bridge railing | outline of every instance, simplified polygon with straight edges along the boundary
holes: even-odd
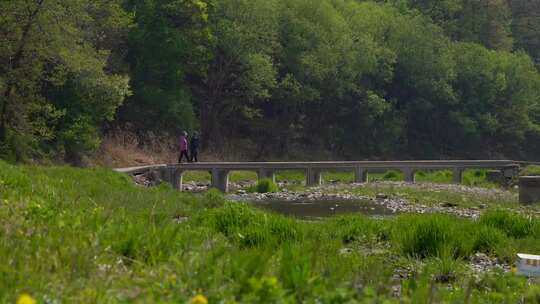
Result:
[[[140,167],[117,169],[117,171],[132,175],[136,175],[151,171],[157,171],[162,179],[172,184],[176,189],[183,190],[183,174],[187,171],[208,171],[211,175],[211,187],[216,188],[224,192],[228,192],[229,187],[229,172],[234,171],[253,171],[257,173],[259,178],[270,178],[275,179],[275,172],[285,170],[301,170],[305,172],[307,186],[313,186],[320,185],[322,180],[322,172],[330,170],[350,171],[354,172],[354,183],[364,183],[368,181],[368,173],[373,172],[379,172],[387,170],[399,170],[403,172],[405,181],[414,183],[415,172],[422,170],[452,170],[454,183],[460,183],[465,169],[491,169],[500,170],[504,177],[511,178],[518,174],[519,163],[511,160],[444,160],[442,161],[337,161],[315,162],[210,162],[144,166]]]

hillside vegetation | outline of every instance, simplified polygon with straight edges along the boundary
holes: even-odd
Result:
[[[174,142],[180,130],[201,130],[204,149],[235,158],[237,150],[243,150],[248,159],[324,159],[485,157],[538,158],[539,134],[540,77],[538,71],[540,59],[540,7],[536,0],[384,0],[375,1],[353,0],[87,0],[73,1],[51,0],[18,0],[0,2],[0,152],[2,157],[14,160],[49,159],[80,163],[84,156],[93,156],[104,135],[125,131],[136,135],[140,146],[158,142]]]
[[[540,252],[540,221],[505,211],[490,210],[477,221],[442,215],[406,215],[378,220],[357,215],[332,218],[318,222],[308,222],[265,212],[241,203],[226,202],[219,193],[212,191],[199,195],[180,193],[164,185],[150,189],[135,186],[126,176],[103,169],[48,168],[29,166],[13,166],[0,161],[0,261],[0,302],[13,303],[20,294],[28,294],[40,303],[140,303],[187,302],[199,293],[213,303],[295,303],[299,302],[346,303],[422,303],[443,301],[461,303],[536,303],[540,298],[540,288],[517,275],[500,271],[473,273],[467,265],[477,251],[511,264],[517,251]]]

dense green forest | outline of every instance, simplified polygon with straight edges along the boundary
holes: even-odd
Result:
[[[103,136],[112,130],[128,128],[143,137],[147,133],[176,137],[180,130],[201,130],[204,149],[218,149],[236,141],[254,148],[253,158],[294,158],[299,150],[309,156],[325,150],[327,157],[344,159],[391,158],[539,158],[540,143],[540,1],[513,0],[172,0],[2,0],[0,4],[0,152],[3,158],[16,160],[50,158],[72,161],[95,152]]]

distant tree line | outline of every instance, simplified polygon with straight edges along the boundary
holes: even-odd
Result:
[[[226,141],[238,140],[257,148],[254,158],[288,158],[299,152],[326,151],[326,157],[346,159],[386,158],[474,158],[487,157],[538,158],[540,148],[540,1],[521,0],[132,0],[9,0],[0,2],[0,154],[5,158],[20,160],[26,158],[60,158],[73,161],[96,150],[104,133],[111,128],[131,127],[141,134],[151,132],[175,137],[180,130],[200,130],[204,147],[222,147]]]

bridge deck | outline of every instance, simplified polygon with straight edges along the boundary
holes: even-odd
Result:
[[[406,168],[423,169],[458,168],[485,168],[498,169],[515,165],[516,162],[509,160],[452,160],[436,161],[430,160],[428,161],[327,161],[305,162],[211,162],[193,163],[171,164],[166,166],[187,170],[225,169],[232,170],[284,169],[304,169],[311,168],[318,169],[353,168],[360,167],[368,169],[373,168],[403,169]]]

